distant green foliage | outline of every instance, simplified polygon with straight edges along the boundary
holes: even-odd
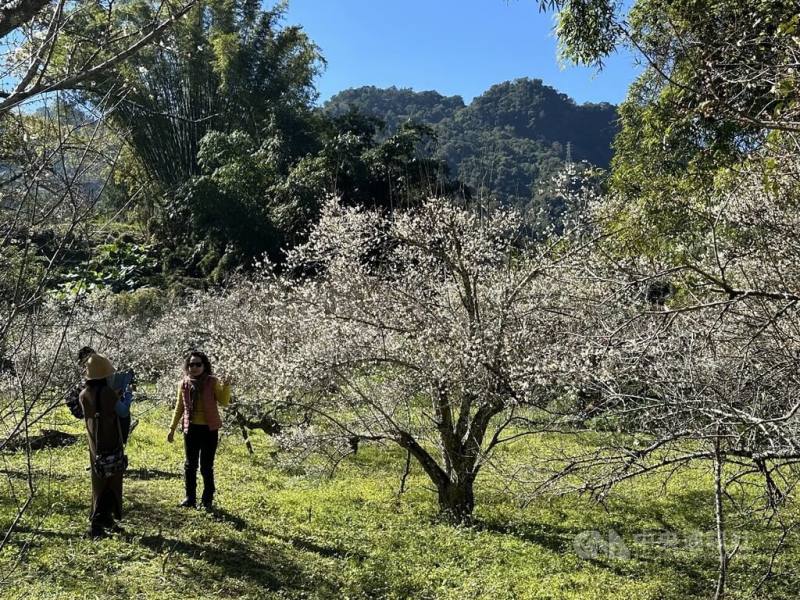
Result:
[[[8,304],[16,299],[35,295],[47,266],[46,258],[40,253],[40,247],[33,243],[26,246],[23,241],[12,238],[10,242],[0,246],[0,263],[3,267],[2,273],[7,276],[0,278],[0,310],[10,310]]]
[[[347,90],[336,95],[325,104],[325,111],[338,116],[352,107],[386,122],[386,133],[391,135],[404,121],[430,124],[439,142],[435,156],[445,161],[455,177],[471,188],[478,197],[501,204],[516,206],[526,212],[547,202],[539,193],[548,180],[556,174],[566,160],[568,143],[573,161],[585,161],[607,169],[612,156],[611,143],[617,131],[615,107],[609,104],[579,104],[538,80],[522,79],[495,85],[466,107],[459,96],[447,97],[431,91],[418,93],[407,89],[367,87]]]
[[[61,282],[58,286],[59,292],[69,294],[87,291],[107,289],[112,292],[119,292],[137,289],[145,284],[158,270],[158,261],[155,255],[153,245],[137,242],[126,235],[93,248],[90,260],[74,265],[73,270],[65,272],[60,278]]]
[[[217,282],[236,266],[247,266],[265,252],[273,261],[282,262],[282,249],[300,240],[306,229],[317,217],[322,204],[329,195],[339,195],[345,203],[391,209],[417,202],[432,195],[457,195],[460,186],[448,178],[446,165],[430,157],[429,149],[435,142],[431,129],[423,125],[404,124],[394,134],[378,142],[379,122],[354,112],[333,118],[320,114],[316,116],[316,148],[294,162],[285,160],[287,140],[277,134],[267,137],[259,144],[251,134],[237,130],[230,133],[211,131],[201,141],[197,158],[201,174],[190,179],[169,201],[169,208],[159,234],[166,244],[181,252],[187,273],[208,276]]]
[[[142,287],[135,290],[113,294],[109,295],[108,299],[114,310],[123,318],[127,318],[131,317],[145,319],[151,319],[160,316],[164,309],[167,302],[167,298],[164,292],[158,288],[150,287]]]
[[[551,229],[560,230],[564,204],[551,183],[567,160],[567,143],[571,148],[571,158],[605,166],[610,159],[610,144],[615,131],[615,108],[609,105],[579,105],[538,81],[521,80],[495,86],[466,108],[459,97],[446,98],[434,92],[415,93],[408,90],[366,88],[344,91],[305,121],[308,135],[304,151],[273,121],[265,122],[257,132],[238,128],[226,133],[210,131],[198,146],[197,160],[199,172],[171,197],[159,237],[183,251],[183,261],[189,273],[217,278],[228,270],[217,268],[223,257],[229,266],[245,264],[263,252],[280,262],[281,249],[298,241],[328,195],[340,195],[345,203],[391,209],[416,203],[434,194],[462,198],[476,196],[486,205],[513,205],[531,216],[529,229],[535,236]]]
[[[338,93],[326,102],[324,107],[326,111],[334,115],[343,115],[353,107],[366,114],[378,118],[385,123],[385,136],[397,131],[402,124],[410,121],[434,125],[452,117],[455,113],[465,107],[463,99],[459,96],[444,96],[435,91],[416,92],[410,89],[397,87],[379,88],[372,86],[347,89]]]
[[[202,174],[189,182],[178,196],[177,206],[180,201],[185,213],[176,225],[187,223],[198,239],[209,237],[220,248],[230,247],[230,251],[243,256],[254,256],[265,251],[276,253],[279,240],[278,234],[269,217],[264,199],[265,188],[276,179],[272,162],[263,148],[257,148],[249,135],[240,131],[224,134],[213,130],[201,140],[198,158]]]

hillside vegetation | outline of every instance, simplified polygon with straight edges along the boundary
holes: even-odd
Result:
[[[567,96],[537,79],[519,79],[495,85],[467,105],[460,96],[444,96],[434,91],[415,92],[409,89],[365,87],[345,90],[332,97],[324,106],[327,113],[341,115],[352,109],[382,120],[386,126],[384,135],[392,135],[404,122],[419,122],[432,126],[437,138],[436,156],[446,161],[452,175],[472,188],[479,196],[526,210],[530,205],[542,202],[548,191],[549,181],[566,160],[568,144],[572,161],[585,161],[606,170],[611,163],[613,138],[618,131],[616,106],[606,103],[579,105]]]

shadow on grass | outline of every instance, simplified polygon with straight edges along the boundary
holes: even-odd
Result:
[[[88,518],[86,522],[86,527],[72,530],[52,530],[48,529],[24,526],[19,526],[14,529],[14,534],[20,536],[34,536],[49,539],[76,540],[75,539],[85,538],[86,528],[88,528]],[[27,537],[21,541],[31,544],[33,537]]]
[[[266,534],[292,545],[297,550],[315,553],[325,558],[333,558],[346,559],[350,558],[358,560],[360,562],[366,559],[366,555],[360,552],[354,551],[332,546],[324,546],[312,541],[275,533],[270,533]]]
[[[563,553],[571,549],[573,540],[582,530],[576,529],[545,527],[534,525],[526,525],[502,523],[498,522],[477,520],[473,525],[476,530],[512,536],[518,539],[547,549],[556,553]]]
[[[633,498],[627,497],[618,499],[611,510],[625,515],[625,521],[629,523],[641,523],[649,521],[656,523],[656,528],[669,529],[684,529],[707,530],[714,527],[713,506],[713,497],[711,489],[706,491],[690,490],[677,492],[673,490],[665,494],[655,502],[639,497]]]
[[[128,479],[147,481],[148,480],[156,480],[182,478],[182,474],[173,472],[169,472],[155,469],[138,468],[140,469],[130,469],[126,470],[124,477]]]
[[[679,492],[674,491],[656,501],[638,496],[622,495],[615,496],[608,505],[594,504],[595,510],[603,515],[599,520],[591,517],[592,505],[587,505],[585,526],[573,525],[569,527],[546,525],[523,515],[516,515],[512,521],[501,521],[497,519],[479,519],[474,522],[477,529],[513,536],[557,552],[569,550],[576,535],[589,530],[601,529],[612,530],[621,535],[626,536],[665,531],[690,533],[713,530],[713,498],[710,491],[687,490]],[[567,506],[562,509],[567,512],[575,512],[575,506]]]
[[[474,525],[477,530],[512,536],[517,539],[562,555],[575,554],[586,564],[621,577],[643,577],[675,582],[686,597],[700,597],[709,593],[716,574],[716,548],[693,550],[689,544],[693,536],[713,530],[713,499],[709,491],[690,490],[682,491],[671,490],[666,496],[655,498],[628,495],[616,496],[607,509],[609,517],[592,518],[588,511],[584,527],[574,521],[570,525],[543,523],[522,517],[506,522],[496,519],[477,520]],[[597,535],[601,545],[595,554],[586,555],[587,548],[581,544]],[[660,539],[676,539],[678,545],[671,546],[654,541]],[[622,555],[611,545],[618,541],[622,544]]]
[[[270,591],[285,590],[313,590],[333,594],[337,588],[335,582],[320,580],[319,575],[309,576],[302,564],[285,555],[280,549],[267,545],[262,545],[256,550],[242,542],[226,539],[223,544],[201,543],[166,537],[162,533],[130,539],[160,554],[165,554],[165,562],[172,554],[178,554],[190,559],[203,561],[221,574],[228,578],[247,580],[259,587]]]
[[[249,530],[262,536],[275,538],[290,545],[299,550],[314,553],[326,558],[352,558],[362,561],[367,557],[362,553],[333,546],[325,546],[309,540],[285,535],[277,532],[269,531],[261,527],[250,524],[245,520],[223,508],[215,507],[211,513],[211,517],[216,521],[229,524],[237,531]]]
[[[12,469],[0,469],[0,478],[5,477],[17,480],[27,480],[28,476],[27,470],[19,469],[20,470]],[[67,479],[67,476],[61,473],[47,472],[37,469],[32,471],[33,477],[37,479],[42,478],[47,478],[54,481],[63,481]]]
[[[12,438],[6,445],[4,449],[5,452],[17,452],[29,449],[35,451],[51,448],[60,448],[72,445],[76,443],[81,436],[61,431],[44,429],[37,435],[33,435],[26,438],[20,435]]]
[[[215,506],[210,513],[211,518],[218,522],[230,524],[236,531],[242,531],[248,528],[248,524],[247,521],[223,508]]]
[[[505,524],[487,521],[475,522],[477,530],[512,536],[518,539],[544,548],[560,555],[575,555],[587,566],[591,566],[622,578],[639,577],[671,582],[681,586],[680,593],[685,597],[702,597],[710,591],[708,585],[715,575],[716,564],[713,552],[700,556],[695,553],[678,552],[678,549],[651,543],[635,543],[637,531],[628,531],[621,527],[589,525],[585,528],[534,524]]]
[[[336,597],[337,584],[333,573],[331,578],[320,577],[319,571],[309,574],[309,567],[314,561],[294,556],[290,549],[279,543],[283,542],[300,551],[312,552],[324,558],[356,557],[353,553],[267,530],[224,508],[216,507],[206,516],[201,511],[173,506],[155,505],[132,500],[126,513],[133,519],[122,521],[126,529],[120,536],[129,543],[141,545],[163,556],[165,563],[174,561],[172,557],[179,555],[204,563],[216,573],[212,576],[247,580],[268,590],[314,590],[324,597]],[[206,518],[237,532],[219,537],[219,529],[212,540],[197,539],[197,530],[210,525]],[[200,563],[185,567],[198,570],[197,577],[204,578],[209,576]],[[191,534],[184,536],[180,532],[183,526],[193,529],[195,539],[188,539]],[[151,533],[146,533],[142,529],[149,529]]]

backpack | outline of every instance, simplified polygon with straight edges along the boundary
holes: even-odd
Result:
[[[80,394],[83,389],[83,385],[76,385],[69,390],[65,396],[65,403],[73,417],[77,419],[83,419],[84,417],[83,411],[80,404],[79,399]]]

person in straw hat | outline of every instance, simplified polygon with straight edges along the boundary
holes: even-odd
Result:
[[[128,463],[123,451],[123,438],[119,416],[115,408],[120,396],[109,386],[115,372],[111,363],[104,355],[95,353],[89,356],[85,363],[86,386],[79,396],[79,401],[85,420],[88,436],[91,466],[92,500],[89,535],[93,538],[101,537],[106,534],[108,529],[116,527],[114,519],[120,520],[122,516],[122,495],[123,473]]]
[[[117,393],[120,401],[116,405],[116,411],[119,417],[123,436],[123,441],[126,445],[128,438],[139,421],[132,421],[130,408],[134,397],[133,392],[135,388],[135,375],[132,369],[122,371],[116,370],[110,385]],[[84,388],[85,384],[83,380],[76,385],[71,387],[65,395],[64,401],[71,414],[76,418],[83,420],[84,416],[79,401],[79,397]],[[85,369],[85,363],[90,356],[96,354],[95,350],[88,346],[84,346],[78,351],[77,360],[79,367]]]

